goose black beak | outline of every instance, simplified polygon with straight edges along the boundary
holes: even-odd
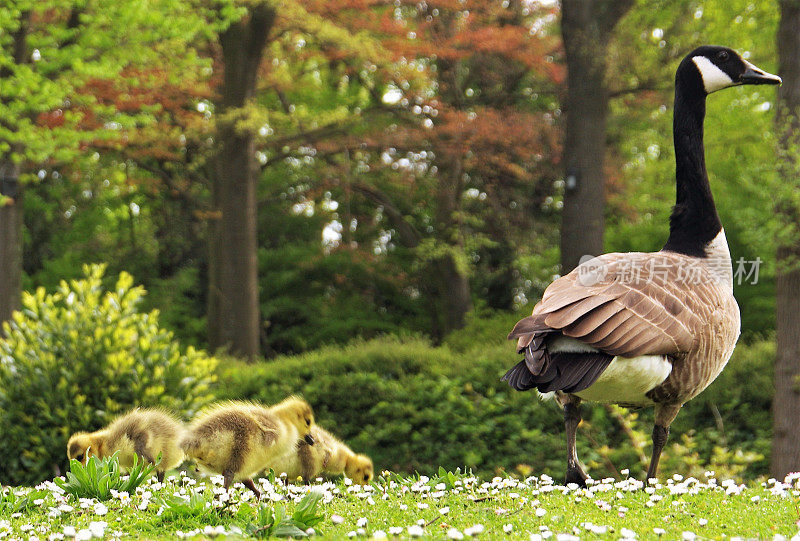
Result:
[[[752,85],[763,84],[779,85],[782,83],[782,79],[778,76],[765,72],[759,68],[750,63],[745,60],[746,70],[740,77],[741,84],[754,84]]]
[[[304,441],[309,445],[314,445],[315,441],[313,437],[309,434],[306,434],[304,437]]]

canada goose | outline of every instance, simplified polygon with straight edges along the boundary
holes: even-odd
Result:
[[[200,468],[209,472],[223,475],[225,489],[239,479],[259,497],[260,493],[250,477],[261,470],[271,467],[273,461],[294,449],[301,437],[308,445],[314,445],[314,440],[310,433],[315,421],[311,406],[305,401],[296,397],[290,397],[271,407],[249,402],[228,402],[215,405],[200,414],[192,423],[187,434],[180,444],[187,457],[194,459]]]
[[[526,357],[503,377],[516,390],[536,389],[542,393],[554,392],[554,399],[564,408],[567,443],[567,483],[585,484],[586,475],[579,463],[574,445],[582,400],[640,406],[655,404],[652,456],[646,476],[655,478],[660,455],[668,437],[670,425],[683,404],[705,389],[723,369],[731,355],[740,332],[740,313],[733,295],[733,277],[728,244],[712,198],[705,166],[703,136],[706,95],[727,87],[745,84],[780,84],[782,80],[755,67],[729,48],[703,45],[686,56],[677,68],[673,129],[676,160],[677,199],[671,215],[669,237],[661,251],[654,253],[612,253],[596,257],[550,284],[530,316],[519,321],[508,337],[518,339],[518,351]]]
[[[153,464],[161,457],[156,469],[158,481],[163,482],[166,471],[180,465],[184,458],[183,453],[178,444],[185,429],[182,423],[171,414],[159,409],[135,409],[112,422],[104,429],[90,433],[80,432],[70,437],[67,446],[67,455],[69,459],[75,459],[85,464],[92,455],[101,459],[112,455],[117,451],[120,466],[127,469],[133,465],[133,456],[137,455],[142,459]]]
[[[276,473],[286,473],[289,479],[300,477],[307,483],[322,473],[326,473],[334,475],[344,474],[355,482],[361,484],[368,484],[372,480],[374,473],[372,460],[365,455],[355,453],[345,444],[339,440],[326,430],[318,426],[314,426],[311,433],[315,443],[312,447],[302,441],[298,442],[297,447],[274,462],[272,467]]]

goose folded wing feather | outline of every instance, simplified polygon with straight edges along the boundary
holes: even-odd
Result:
[[[697,263],[682,255],[666,252],[652,253],[613,253],[600,256],[594,264],[602,264],[602,273],[587,275],[586,269],[580,267],[553,282],[528,318],[521,320],[508,338],[518,338],[518,347],[522,349],[556,331],[609,354],[631,357],[647,354],[679,355],[690,349],[706,316],[715,310],[725,290],[706,268],[693,268],[690,274],[687,267]],[[643,269],[640,276],[630,274],[629,268]],[[691,285],[691,293],[687,294],[686,285]]]

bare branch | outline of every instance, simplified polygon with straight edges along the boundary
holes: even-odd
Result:
[[[630,87],[610,90],[608,93],[608,98],[614,98],[629,94],[634,94],[646,91],[665,91],[670,87],[662,85],[660,81],[651,80],[653,81],[644,81],[637,85]]]
[[[409,248],[414,248],[418,246],[421,240],[421,236],[414,226],[410,222],[406,220],[405,216],[394,204],[390,197],[378,188],[374,186],[358,182],[350,183],[352,189],[366,197],[374,203],[382,206],[385,213],[393,223],[398,233],[400,242],[405,246]]]

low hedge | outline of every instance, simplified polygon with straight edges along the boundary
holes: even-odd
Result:
[[[302,394],[313,404],[319,424],[333,431],[358,451],[372,455],[378,469],[431,474],[441,466],[450,469],[464,466],[486,476],[501,472],[546,473],[560,479],[565,468],[563,418],[555,404],[540,401],[534,392],[518,393],[499,380],[517,358],[513,345],[498,339],[481,346],[470,343],[470,335],[484,335],[474,330],[451,336],[443,346],[434,347],[426,339],[388,337],[355,342],[343,347],[327,347],[304,354],[251,364],[233,360],[219,363],[217,397],[223,399],[251,399],[272,403],[292,393]],[[671,446],[665,452],[665,466],[672,472],[691,473],[745,450],[733,472],[750,478],[766,471],[769,445],[769,386],[760,387],[770,368],[770,340],[750,346],[740,345],[728,369],[703,395],[685,407],[674,427]],[[595,478],[615,474],[624,467],[639,475],[645,470],[652,422],[652,407],[629,414],[601,406],[586,405],[579,435],[579,454]],[[719,420],[710,411],[714,407],[721,412],[726,438],[720,438]],[[742,370],[762,373],[757,378],[743,378]]]
[[[561,418],[554,407],[543,406],[532,393],[515,393],[499,380],[503,373],[503,364],[497,360],[513,361],[515,355],[508,348],[493,346],[478,354],[455,354],[445,347],[433,347],[424,339],[383,338],[356,342],[344,347],[328,347],[305,354],[252,365],[234,361],[221,362],[217,395],[221,398],[239,398],[274,402],[291,393],[300,393],[312,403],[320,425],[330,429],[357,450],[371,455],[377,467],[401,471],[434,472],[441,466],[449,469],[471,467],[484,473],[513,469],[524,462],[548,470],[559,469],[561,463],[560,436]]]

